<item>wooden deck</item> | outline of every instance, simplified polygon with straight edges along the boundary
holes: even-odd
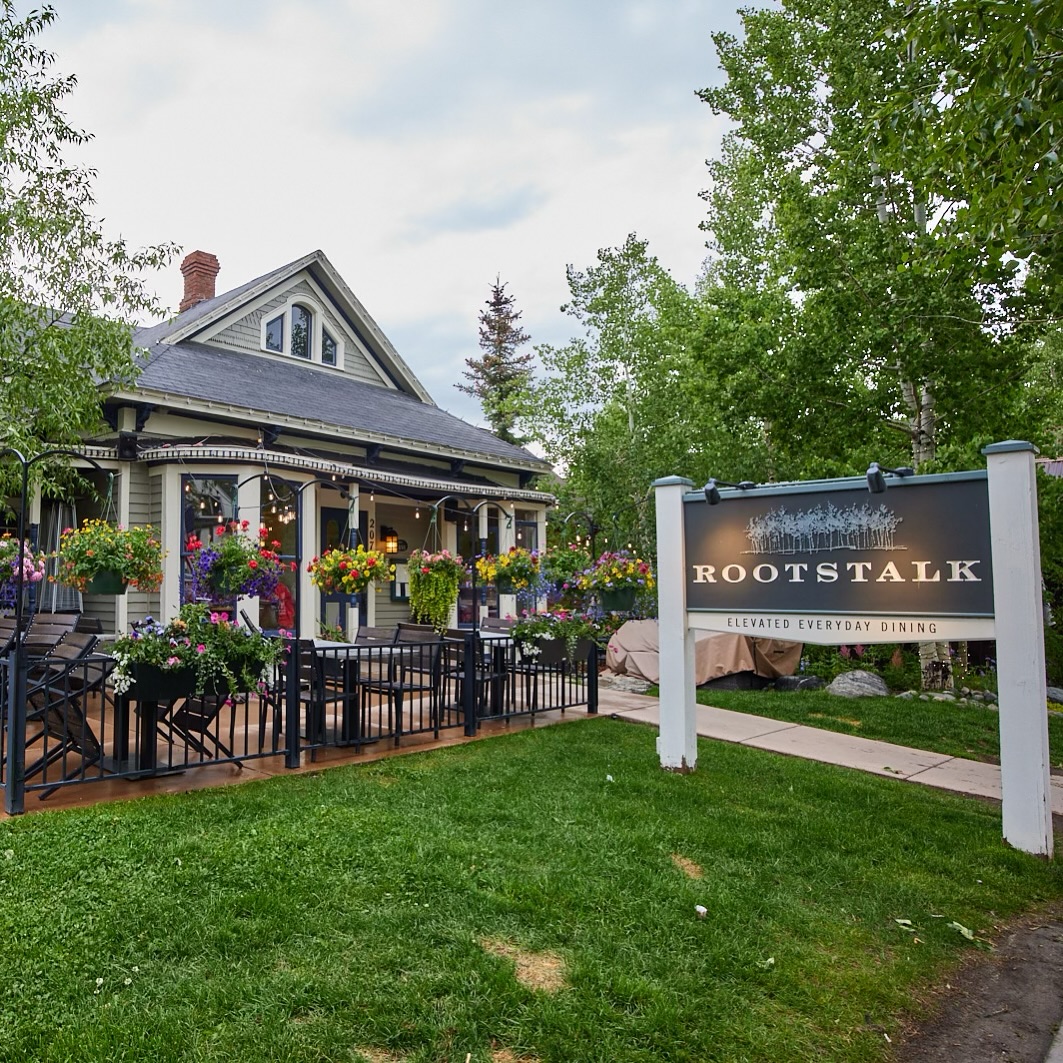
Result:
[[[582,719],[588,716],[584,708],[570,708],[565,712],[554,710],[539,712],[534,717],[520,716],[505,720],[484,720],[476,737],[467,737],[459,728],[444,733],[437,740],[430,734],[404,735],[400,747],[386,741],[364,746],[358,753],[351,747],[319,747],[313,760],[309,751],[302,752],[300,768],[285,769],[283,754],[252,760],[240,766],[233,763],[209,763],[192,765],[182,772],[143,778],[106,777],[63,786],[42,801],[38,792],[26,791],[25,814],[36,813],[134,799],[151,795],[180,793],[214,787],[233,785],[277,776],[318,771],[346,764],[364,764],[387,758],[488,739],[537,727]],[[0,818],[13,818],[0,811]],[[95,714],[89,711],[90,722]]]

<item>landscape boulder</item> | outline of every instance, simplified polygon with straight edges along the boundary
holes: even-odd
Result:
[[[849,697],[888,696],[889,692],[885,682],[879,675],[860,670],[856,670],[838,675],[825,690],[828,693],[843,697]]]

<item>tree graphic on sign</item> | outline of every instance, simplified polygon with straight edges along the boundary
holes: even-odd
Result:
[[[749,519],[746,532],[751,548],[745,553],[760,554],[791,554],[841,550],[887,550],[904,549],[895,545],[895,536],[902,519],[884,504],[875,509],[866,503],[839,510],[832,502],[809,509],[791,512],[783,506]]]

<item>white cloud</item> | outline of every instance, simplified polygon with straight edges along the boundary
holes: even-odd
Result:
[[[710,33],[737,25],[734,9],[718,0],[659,0],[640,2],[541,0],[533,5],[503,5],[485,0],[411,0],[399,5],[360,0],[58,0],[60,19],[45,41],[58,55],[57,70],[77,73],[80,87],[67,105],[71,119],[96,135],[83,158],[98,169],[97,196],[109,232],[138,245],[166,240],[219,255],[222,288],[232,287],[316,248],[323,249],[442,406],[478,420],[476,402],[452,389],[467,356],[476,354],[476,319],[496,273],[507,282],[534,342],[562,342],[572,330],[558,308],[566,300],[565,265],[589,266],[600,247],[618,245],[634,230],[680,281],[693,282],[704,255],[699,191],[705,184],[704,159],[715,152],[724,127],[693,92],[718,79]],[[175,266],[157,283],[164,301],[176,306],[182,282]]]

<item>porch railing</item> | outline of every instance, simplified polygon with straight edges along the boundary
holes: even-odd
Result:
[[[487,639],[470,630],[444,639],[363,645],[316,646],[308,641],[293,645],[287,661],[261,691],[248,694],[137,698],[135,690],[116,696],[109,680],[115,664],[109,656],[96,654],[59,666],[13,653],[0,659],[3,723],[0,729],[0,780],[5,810],[14,815],[24,811],[27,794],[43,799],[63,788],[118,778],[138,779],[282,756],[290,767],[328,747],[350,747],[356,752],[381,744],[396,746],[408,738],[432,739],[459,732],[472,737],[483,723],[583,707],[589,713],[597,712],[597,654],[592,648],[585,656],[544,661],[525,657],[512,638]]]

